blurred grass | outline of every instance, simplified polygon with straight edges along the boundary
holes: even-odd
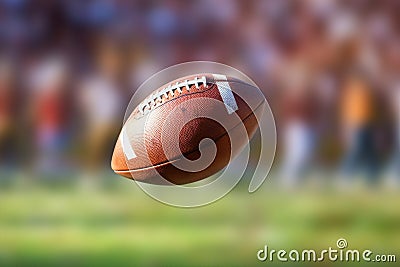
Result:
[[[174,208],[160,203],[150,198],[128,180],[111,175],[100,182],[87,183],[67,182],[45,182],[29,181],[9,182],[3,185],[0,190],[0,266],[111,266],[125,265],[140,266],[233,266],[274,265],[278,262],[258,262],[255,253],[265,245],[275,249],[326,249],[330,246],[335,248],[337,238],[347,238],[349,249],[370,249],[376,253],[399,254],[400,246],[400,228],[399,191],[362,189],[340,192],[327,188],[306,187],[296,192],[284,192],[267,181],[260,190],[249,195],[244,187],[239,187],[219,201],[205,207],[193,209]],[[344,263],[323,262],[321,266],[334,265],[340,266]]]

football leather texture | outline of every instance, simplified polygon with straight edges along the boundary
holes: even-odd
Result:
[[[265,99],[259,89],[239,79],[223,75],[205,73],[180,78],[155,90],[140,104],[136,107],[123,126],[115,147],[111,161],[111,166],[114,172],[122,176],[142,182],[154,184],[165,184],[165,180],[177,185],[192,183],[209,177],[227,166],[231,158],[236,157],[248,143],[259,126],[255,114],[261,114],[264,108]],[[200,158],[202,154],[214,146],[204,145],[204,150],[200,149],[200,142],[205,139],[210,139],[215,143],[216,153],[214,159],[204,168],[198,171],[193,171],[175,166],[181,161],[187,160],[194,161]],[[182,125],[182,122],[190,115],[194,118]],[[178,151],[172,149],[168,151],[169,147],[174,145],[179,147]],[[216,121],[212,119],[217,113],[220,120]],[[243,125],[246,131],[247,136],[243,136],[243,129]],[[231,142],[235,142],[234,147]]]

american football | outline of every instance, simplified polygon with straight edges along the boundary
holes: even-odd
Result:
[[[111,162],[112,169],[119,175],[139,181],[154,184],[165,184],[165,180],[175,184],[187,184],[204,179],[216,173],[225,167],[231,159],[238,155],[251,139],[258,127],[256,115],[262,112],[265,100],[260,90],[242,80],[224,75],[207,73],[189,76],[173,81],[155,90],[136,107],[123,126],[115,147]],[[201,157],[202,153],[212,146],[206,145],[203,152],[200,145],[203,139],[210,139],[214,142],[216,150],[214,157],[206,168],[196,171],[191,171],[175,166],[181,161],[187,160],[196,161]],[[171,144],[178,145],[179,151],[166,151]],[[238,131],[243,125],[247,135],[243,136],[243,131]],[[193,118],[181,125],[189,115]],[[218,121],[211,119],[217,115],[219,117]],[[232,146],[233,140],[237,145]]]

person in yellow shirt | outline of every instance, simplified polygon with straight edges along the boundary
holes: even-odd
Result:
[[[373,128],[374,124],[375,104],[374,96],[371,84],[361,74],[351,74],[345,79],[340,101],[340,123],[345,145],[345,153],[342,165],[342,174],[347,178],[352,177],[356,172],[362,168],[367,171],[367,176],[371,182],[376,180],[378,165],[377,154]]]

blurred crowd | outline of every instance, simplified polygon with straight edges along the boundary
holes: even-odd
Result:
[[[107,169],[114,144],[121,126],[125,107],[138,85],[154,73],[168,66],[187,61],[206,60],[224,63],[243,71],[260,86],[272,108],[278,127],[278,151],[276,164],[281,169],[282,181],[289,186],[296,185],[309,170],[315,168],[332,168],[342,179],[349,179],[359,173],[373,184],[383,177],[391,177],[392,181],[400,180],[400,13],[400,1],[334,0],[285,1],[281,0],[256,1],[210,0],[189,1],[65,0],[1,0],[0,6],[0,170],[25,168],[38,173],[55,173],[82,168],[92,170]]]

